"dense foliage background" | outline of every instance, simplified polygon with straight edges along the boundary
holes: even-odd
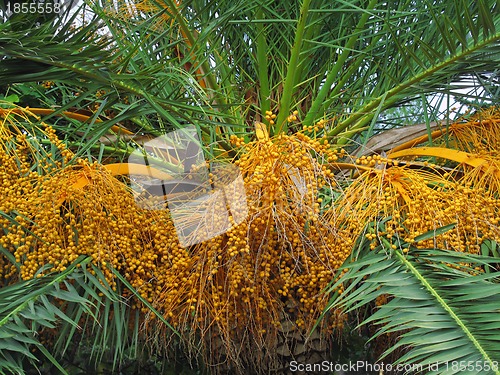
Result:
[[[126,373],[249,373],[286,373],[292,359],[312,363],[325,359],[341,362],[363,359],[426,365],[437,363],[475,363],[470,373],[499,373],[498,260],[498,161],[500,18],[498,1],[322,1],[141,1],[83,1],[57,14],[24,13],[8,14],[3,7],[0,29],[1,215],[0,370],[6,373],[44,372],[81,373],[112,371]],[[243,173],[249,216],[226,233],[190,247],[180,246],[168,210],[146,210],[137,205],[129,183],[145,172],[124,165],[133,151],[143,150],[156,161],[153,178],[185,178],[183,161],[171,162],[162,145],[148,151],[146,145],[164,134],[194,125],[209,163],[235,163]],[[436,373],[460,372],[441,366]],[[187,358],[197,370],[189,369]]]

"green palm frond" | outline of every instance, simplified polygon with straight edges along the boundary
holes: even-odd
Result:
[[[48,361],[63,373],[67,373],[61,365],[46,348],[42,345],[37,336],[42,330],[50,330],[55,329],[60,321],[74,329],[79,326],[78,319],[72,318],[65,313],[55,301],[56,298],[62,303],[73,303],[78,305],[81,312],[95,318],[92,311],[95,307],[91,301],[80,296],[69,281],[77,265],[85,265],[85,259],[81,259],[58,275],[52,275],[20,282],[5,286],[0,289],[0,334],[2,341],[0,348],[0,371],[10,371],[14,373],[24,373],[24,369],[27,364],[35,367],[40,364],[40,359],[32,352],[32,348],[36,348]]]
[[[417,249],[405,244],[394,250],[387,241],[382,240],[382,245],[373,251],[363,251],[355,262],[346,262],[343,275],[332,286],[331,292],[342,285],[346,288],[341,294],[336,294],[330,302],[329,308],[341,307],[349,311],[371,304],[379,297],[387,295],[388,302],[380,306],[373,314],[360,324],[376,323],[380,328],[372,339],[386,334],[395,333],[398,337],[397,343],[384,352],[381,359],[400,349],[405,353],[397,359],[396,364],[417,364],[429,374],[453,374],[464,370],[457,365],[475,363],[466,370],[471,374],[500,373],[498,367],[500,356],[500,320],[499,309],[500,303],[499,272],[495,270],[500,259],[487,256],[481,256],[436,249]]]
[[[88,265],[90,258],[82,256],[62,273],[49,275],[4,286],[0,289],[0,373],[5,374],[15,373],[24,374],[29,369],[38,368],[47,370],[48,365],[65,374],[81,360],[90,368],[95,367],[105,359],[117,369],[126,358],[139,358],[145,350],[140,324],[139,311],[132,308],[132,301],[124,300],[121,282],[114,291],[100,270],[96,267]],[[76,355],[80,350],[86,351],[87,358]],[[136,295],[140,295],[127,283],[126,288]]]
[[[149,1],[147,9],[127,15],[124,1],[114,4],[103,1],[85,8],[96,16],[85,25],[72,30],[68,24],[60,25],[60,32],[55,36],[53,23],[21,35],[7,24],[1,26],[4,58],[0,62],[0,81],[7,83],[55,80],[57,86],[47,96],[61,106],[98,106],[102,112],[111,109],[120,114],[120,121],[130,120],[134,125],[131,130],[155,135],[189,123],[204,129],[206,144],[226,138],[224,134],[247,133],[247,127],[262,118],[268,109],[279,112],[271,133],[296,129],[299,124],[287,124],[288,112],[297,108],[304,125],[308,126],[325,117],[333,120],[328,130],[331,137],[349,137],[339,140],[343,143],[368,126],[383,122],[390,108],[401,108],[411,101],[417,101],[416,112],[422,116],[431,111],[429,122],[437,116],[434,99],[452,96],[459,86],[462,93],[469,87],[468,99],[473,101],[494,93],[486,79],[497,70],[500,17],[494,0],[481,0],[470,4],[462,0],[447,2],[403,0],[391,3],[389,10],[384,2],[354,0],[338,3],[315,0],[294,4],[273,1],[221,2],[193,1]],[[79,95],[66,97],[62,104],[61,95],[67,87],[79,88]],[[397,125],[405,125],[410,116],[401,110]],[[102,98],[95,99],[98,89],[106,92]],[[488,91],[478,92],[477,85],[483,85]]]
[[[146,33],[148,21],[144,21],[142,32],[131,30],[133,26],[126,20],[114,22],[109,17],[103,21],[104,10],[89,20],[86,26],[79,27],[69,24],[46,24],[27,33],[13,29],[9,23],[0,25],[2,50],[0,62],[0,82],[11,85],[11,91],[18,93],[21,98],[34,97],[43,106],[57,109],[59,113],[77,108],[93,112],[103,121],[90,121],[86,123],[63,121],[53,127],[64,134],[69,145],[79,147],[78,154],[83,155],[91,148],[98,147],[102,136],[109,132],[111,127],[118,123],[139,136],[145,134],[156,136],[189,123],[211,125],[219,121],[203,93],[196,89],[196,80],[190,72],[178,66],[172,53],[177,42],[166,40],[168,32]],[[124,151],[125,155],[130,152],[128,142],[116,142],[113,146]],[[49,89],[42,89],[39,84],[50,80],[53,86]],[[41,120],[48,121],[51,116],[47,116]],[[128,30],[125,35],[118,30]]]

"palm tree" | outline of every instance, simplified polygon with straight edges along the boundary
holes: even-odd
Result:
[[[94,258],[94,266],[101,266],[104,280],[136,291],[146,285],[137,298],[152,308],[159,323],[146,319],[160,349],[165,343],[161,336],[167,321],[174,325],[195,353],[200,342],[212,361],[228,359],[233,371],[265,362],[283,367],[290,357],[325,349],[324,341],[305,338],[329,299],[321,292],[349,256],[362,230],[336,211],[345,203],[365,227],[394,212],[355,209],[370,204],[363,193],[371,185],[374,193],[383,181],[370,178],[371,167],[389,162],[382,158],[362,159],[356,169],[367,173],[352,177],[337,170],[353,166],[356,156],[365,153],[372,135],[422,122],[417,134],[434,143],[436,130],[463,115],[467,106],[490,104],[498,98],[497,70],[499,29],[498,3],[492,1],[464,2],[400,1],[389,4],[375,0],[338,2],[304,0],[299,4],[275,1],[250,1],[237,3],[226,1],[152,1],[84,3],[78,13],[86,17],[54,17],[43,20],[17,15],[1,25],[0,81],[11,102],[32,108],[28,111],[4,102],[3,115],[17,113],[25,131],[34,135],[40,151],[53,154],[55,168],[64,168],[63,181],[80,181],[82,172],[74,165],[82,165],[96,182],[80,188],[90,192],[77,200],[100,199],[95,193],[99,188],[111,203],[125,194],[105,172],[83,160],[119,164],[146,142],[171,131],[194,124],[209,160],[235,160],[244,174],[251,218],[224,235],[191,248],[190,257],[173,245],[174,259],[143,267],[145,274],[136,273],[136,266],[125,261],[108,269]],[[345,322],[340,310],[333,310],[320,333],[341,329]],[[119,219],[135,223],[134,214],[153,224],[159,219],[135,210]],[[150,271],[160,265],[165,280],[144,281]],[[397,177],[429,184],[428,176],[415,173]],[[453,112],[450,104],[457,95],[464,105]],[[264,355],[252,357],[252,345],[262,346]],[[72,153],[57,152],[57,137]],[[168,227],[141,231],[141,236],[151,236]],[[408,240],[413,241],[427,229],[419,227]],[[163,172],[175,174],[175,166],[167,165]],[[42,121],[56,132],[39,129]],[[431,183],[443,183],[435,172]],[[147,241],[146,251],[159,249]],[[103,205],[106,215],[114,208]],[[38,173],[50,176],[53,169]],[[6,258],[13,265],[21,260]],[[408,195],[418,201],[421,195]]]

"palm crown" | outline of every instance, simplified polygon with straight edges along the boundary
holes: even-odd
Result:
[[[84,311],[92,316],[114,309],[115,328],[97,337],[118,347],[116,362],[129,343],[112,341],[131,332],[137,346],[140,321],[152,330],[158,348],[166,344],[159,333],[176,332],[193,351],[201,341],[206,353],[217,352],[209,361],[229,359],[234,371],[243,371],[246,362],[265,368],[268,356],[284,367],[276,352],[288,359],[299,346],[324,349],[322,344],[302,344],[320,316],[326,317],[318,327],[323,336],[347,324],[340,307],[359,307],[388,296],[390,301],[370,320],[389,323],[381,332],[398,332],[395,315],[409,303],[393,283],[392,274],[403,277],[415,293],[424,285],[422,310],[438,304],[439,314],[452,318],[437,330],[433,340],[444,339],[444,346],[463,345],[460,352],[443,351],[451,359],[482,359],[491,365],[498,356],[495,336],[476,337],[465,325],[474,308],[467,306],[464,312],[449,302],[444,280],[477,284],[489,295],[495,295],[497,184],[496,156],[498,115],[495,110],[469,115],[465,109],[492,105],[498,100],[499,8],[495,1],[399,1],[389,4],[375,0],[334,2],[307,0],[297,3],[281,1],[147,1],[137,2],[88,2],[63,17],[14,14],[0,26],[0,80],[5,95],[0,110],[5,122],[2,138],[6,166],[17,171],[18,182],[4,178],[4,186],[20,186],[6,193],[10,206],[3,211],[5,277],[14,278],[18,269],[23,279],[46,274],[45,262],[68,277],[66,303],[77,303],[67,311],[40,302],[37,283],[12,285],[12,293],[29,286],[34,292],[18,306],[5,303],[6,322],[29,303],[52,311],[51,319],[41,322],[46,329],[57,314],[75,328]],[[126,159],[149,141],[187,125],[195,127],[209,161],[234,161],[243,173],[250,217],[226,234],[186,249],[176,242],[167,212],[145,211],[135,205],[127,186],[110,177],[109,172],[120,175]],[[439,361],[411,330],[433,336],[409,314],[401,327],[411,331],[386,354],[406,345],[415,349],[400,357],[410,362]],[[383,147],[388,155],[370,155],[371,137],[392,128],[399,137],[413,123],[421,123],[408,144],[397,140]],[[430,247],[448,249],[442,265],[420,249]],[[167,178],[183,167],[166,161],[154,177]],[[74,261],[90,263],[74,274],[64,271]],[[135,295],[131,313],[117,302]],[[37,186],[27,204],[18,197],[32,186]],[[471,287],[461,298],[483,301]],[[487,325],[498,329],[496,317],[485,313]],[[476,210],[466,211],[464,204],[474,196]],[[35,345],[54,364],[58,361],[39,344]],[[251,353],[255,343],[265,349],[261,356]],[[154,314],[137,317],[144,305]],[[481,207],[492,211],[480,222]],[[246,348],[248,355],[239,357],[238,344]],[[485,255],[458,256],[456,250]],[[57,341],[58,355],[69,347]],[[375,274],[372,285],[360,276]],[[333,299],[324,291],[331,280]],[[46,285],[59,285],[48,274]],[[435,148],[414,147],[426,141]],[[92,261],[77,257],[82,254],[92,256]],[[462,203],[446,208],[455,199]],[[56,211],[45,210],[56,202]],[[377,281],[383,288],[370,289]],[[50,289],[49,296],[62,298]],[[436,263],[436,274],[428,273]]]

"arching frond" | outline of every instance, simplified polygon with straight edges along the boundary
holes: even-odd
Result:
[[[472,374],[499,374],[498,363],[500,356],[500,320],[498,309],[500,301],[499,272],[495,272],[499,259],[435,249],[418,249],[403,243],[396,249],[391,248],[387,241],[383,241],[381,246],[372,251],[362,253],[356,263],[347,262],[342,275],[332,286],[332,290],[343,286],[343,293],[332,298],[330,308],[342,307],[349,311],[375,302],[382,295],[387,302],[380,305],[373,315],[364,320],[361,324],[376,323],[379,328],[374,338],[389,334],[397,334],[397,343],[382,354],[381,360],[396,350],[402,349],[404,354],[395,361],[401,364],[418,364],[423,372],[429,374],[454,374],[465,370],[458,365],[452,367],[452,363],[475,363],[466,370]],[[431,232],[422,237],[431,237],[435,234]]]

